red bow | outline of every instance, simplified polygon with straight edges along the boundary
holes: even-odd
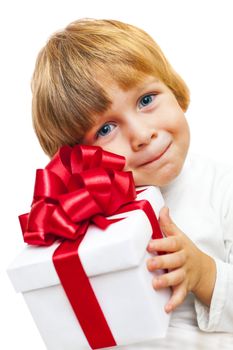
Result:
[[[66,146],[62,147],[45,169],[37,169],[33,203],[30,213],[19,216],[25,242],[34,245],[51,245],[56,239],[61,238],[72,240],[76,240],[78,236],[83,235],[86,231],[91,221],[104,230],[111,222],[105,218],[115,213],[121,206],[134,200],[136,196],[132,173],[122,171],[125,164],[124,157],[104,151],[100,147],[92,146],[77,145],[73,148]]]
[[[146,213],[151,223],[154,238],[161,238],[162,235],[154,212],[148,201],[134,201],[136,195],[132,172],[123,172],[125,161],[123,157],[104,151],[100,147],[77,145],[73,148],[66,146],[61,148],[44,170],[37,170],[32,207],[30,213],[19,216],[25,242],[34,245],[50,245],[57,239],[64,239],[53,254],[53,262],[58,275],[76,316],[90,345],[94,349],[115,346],[116,342],[113,336],[83,267],[78,254],[78,248],[90,223],[93,222],[101,228],[106,228],[109,224],[120,219],[110,220],[105,217],[117,213],[140,209]]]

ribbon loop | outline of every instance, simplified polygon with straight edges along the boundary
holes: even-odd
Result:
[[[101,209],[100,208],[90,193],[87,189],[81,189],[76,191],[60,196],[59,201],[60,204],[63,209],[67,214],[73,222],[80,222],[88,219],[99,213],[101,213]]]
[[[62,147],[46,167],[46,169],[37,169],[34,191],[34,197],[32,206],[27,225],[22,225],[23,234],[25,242],[32,244],[38,244],[45,245],[52,244],[57,238],[74,239],[83,231],[83,227],[88,227],[85,221],[91,222],[93,217],[102,215],[105,216],[112,214],[123,205],[135,199],[136,195],[134,188],[133,179],[131,173],[123,172],[125,161],[123,157],[107,152],[96,146],[77,145],[72,148],[68,146]],[[97,222],[106,222],[104,220],[94,220]],[[21,217],[21,221],[25,220]]]
[[[42,198],[51,198],[56,199],[58,195],[65,193],[66,193],[67,189],[63,181],[54,173],[47,169],[37,169],[36,174],[35,184],[34,191],[34,199],[36,200]]]

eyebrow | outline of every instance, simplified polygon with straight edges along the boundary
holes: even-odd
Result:
[[[139,85],[135,88],[138,93],[139,93],[144,90],[149,86],[153,84],[158,83],[160,82],[158,78],[153,78],[152,80],[148,82],[149,81],[146,81],[141,84],[139,82]]]

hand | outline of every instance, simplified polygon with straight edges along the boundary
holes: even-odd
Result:
[[[154,271],[158,269],[166,269],[168,271],[161,275],[154,277],[152,283],[154,288],[157,289],[168,287],[172,287],[172,295],[169,301],[165,306],[165,311],[168,312],[172,311],[183,302],[189,292],[192,291],[201,301],[207,305],[210,305],[213,290],[216,276],[216,269],[214,260],[200,250],[196,246],[175,224],[170,218],[168,208],[164,207],[160,212],[160,216],[159,221],[161,229],[165,236],[165,238],[151,240],[147,248],[150,253],[163,252],[166,254],[154,256],[147,261],[147,267],[150,272]]]

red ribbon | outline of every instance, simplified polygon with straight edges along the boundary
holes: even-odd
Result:
[[[25,243],[48,246],[58,239],[62,239],[62,242],[53,254],[53,262],[61,282],[90,346],[94,349],[115,346],[116,342],[113,336],[86,274],[84,270],[78,254],[78,248],[91,222],[103,229],[116,220],[105,219],[108,216],[137,209],[144,210],[150,221],[153,231],[152,238],[163,238],[153,209],[148,201],[134,201],[136,194],[132,173],[122,171],[125,164],[124,158],[118,155],[107,152],[98,147],[92,146],[76,145],[75,147],[63,146],[45,168],[37,170],[34,191],[34,197],[30,213],[19,216]],[[74,279],[74,275],[79,277]]]

